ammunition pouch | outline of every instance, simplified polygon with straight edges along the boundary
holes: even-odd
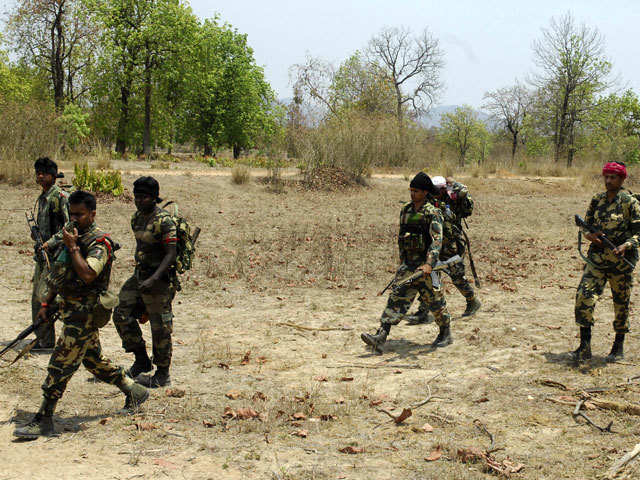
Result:
[[[119,302],[118,296],[112,291],[106,291],[99,295],[94,309],[92,313],[92,325],[96,328],[102,328],[108,323],[111,318],[112,312]]]

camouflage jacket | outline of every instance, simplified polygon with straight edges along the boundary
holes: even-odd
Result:
[[[434,267],[438,260],[443,240],[443,219],[441,211],[430,203],[426,201],[420,209],[416,211],[411,201],[401,208],[398,242],[401,261],[408,266],[415,267],[427,263]]]
[[[88,230],[79,236],[77,244],[80,248],[80,254],[86,261],[89,267],[97,274],[97,278],[89,285],[80,279],[72,265],[70,254],[66,247],[61,250],[52,264],[51,270],[47,278],[48,284],[65,300],[74,300],[88,298],[96,298],[100,294],[107,291],[110,279],[112,264],[114,259],[113,242],[108,235],[98,228],[95,223]]]
[[[53,185],[47,192],[41,194],[38,198],[36,203],[37,207],[36,221],[41,233],[43,242],[52,239],[49,243],[52,252],[60,243],[61,237],[51,238],[62,229],[61,228],[69,222],[69,211],[68,194],[57,185]]]
[[[443,218],[443,234],[442,247],[440,253],[440,259],[445,260],[457,254],[462,255],[464,251],[464,242],[461,230],[461,219],[454,214],[449,204],[433,197],[429,197],[428,202],[441,211]]]
[[[164,247],[177,244],[177,228],[175,223],[171,216],[166,210],[156,207],[155,211],[147,217],[138,211],[132,215],[131,225],[136,241],[135,262],[136,260],[136,271],[142,279],[146,279],[154,273],[160,265],[166,252]]]
[[[629,192],[620,191],[612,201],[608,201],[606,192],[596,194],[592,199],[586,212],[585,221],[602,232],[617,246],[627,242],[633,248],[628,248],[625,257],[635,264],[638,258],[638,247],[640,243],[640,203]],[[600,268],[618,268],[624,264],[610,249],[599,247],[592,243],[589,248],[588,255],[590,261]]]

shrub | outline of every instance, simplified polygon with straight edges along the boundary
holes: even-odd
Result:
[[[92,170],[86,162],[82,164],[75,163],[74,168],[74,176],[73,182],[74,187],[80,190],[84,190],[99,193],[106,193],[117,197],[123,194],[124,190],[120,171],[108,171]]]
[[[243,165],[238,165],[233,168],[232,173],[232,179],[233,183],[238,184],[247,184],[250,180],[251,176],[249,168]]]

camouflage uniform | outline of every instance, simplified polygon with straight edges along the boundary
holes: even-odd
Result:
[[[400,216],[400,227],[398,242],[402,265],[398,271],[399,280],[412,274],[420,266],[426,263],[435,266],[442,248],[443,234],[443,223],[442,214],[439,209],[427,202],[416,212],[411,201],[402,208]],[[390,294],[386,307],[381,317],[381,324],[396,325],[403,318],[417,293],[427,304],[429,309],[434,314],[437,325],[444,328],[449,325],[450,317],[446,307],[446,301],[440,288],[433,288],[430,275],[409,285],[401,287]]]
[[[125,378],[124,369],[113,364],[102,355],[97,322],[99,317],[104,324],[103,317],[107,311],[98,304],[98,297],[108,289],[112,264],[114,257],[110,241],[94,223],[87,231],[80,235],[77,242],[82,256],[90,267],[98,276],[91,284],[87,285],[79,278],[72,265],[68,250],[64,248],[56,259],[47,278],[49,288],[53,288],[61,298],[60,311],[63,327],[48,366],[48,374],[42,387],[45,399],[58,400],[65,390],[68,382],[81,363],[97,378],[107,383],[121,385],[133,382]]]
[[[55,184],[48,191],[41,194],[38,198],[36,203],[37,207],[36,222],[41,233],[43,242],[48,242],[50,261],[54,258],[57,247],[61,242],[61,238],[52,238],[69,220],[69,213],[68,194]],[[47,295],[47,276],[49,272],[46,262],[41,255],[34,256],[35,264],[34,274],[32,279],[33,287],[31,300],[32,310],[32,322],[35,323],[41,302]],[[55,342],[55,332],[53,323],[48,323],[40,326],[35,332],[41,346],[52,346]]]
[[[445,261],[456,255],[464,255],[465,243],[462,233],[462,219],[471,215],[473,210],[474,202],[466,186],[455,181],[449,188],[451,201],[447,203],[434,197],[429,197],[428,201],[441,210],[443,215],[443,243],[439,259]],[[464,262],[456,262],[443,271],[449,275],[454,285],[469,303],[475,296],[474,290],[466,276]],[[419,315],[427,310],[428,301],[420,297]]]
[[[172,303],[178,284],[177,278],[173,269],[154,285],[151,291],[140,291],[139,284],[150,277],[157,270],[165,255],[165,247],[177,245],[177,234],[176,225],[169,213],[163,209],[157,208],[150,216],[146,217],[137,210],[133,215],[131,224],[136,240],[136,248],[135,257],[136,265],[134,273],[122,286],[119,296],[119,304],[114,311],[113,320],[126,352],[133,352],[146,346],[138,320],[141,303],[148,314],[152,333],[153,363],[160,368],[168,368],[171,362],[172,350],[172,342],[171,338],[173,322]]]
[[[629,331],[629,304],[632,285],[632,268],[610,250],[591,243],[587,255],[588,262],[584,266],[583,275],[577,290],[575,308],[575,320],[580,327],[590,327],[594,324],[593,311],[597,300],[608,281],[612,292],[615,316],[613,326],[616,333],[625,333]],[[585,221],[600,230],[617,246],[627,242],[632,246],[627,249],[625,256],[634,266],[638,259],[638,247],[640,240],[640,203],[628,192],[620,191],[610,203],[607,199],[606,192],[597,194],[592,199],[586,214]]]

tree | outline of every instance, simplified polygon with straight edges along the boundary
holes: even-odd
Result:
[[[588,113],[597,103],[597,97],[611,85],[609,78],[612,66],[604,54],[604,39],[596,28],[590,28],[583,24],[578,26],[569,12],[557,19],[552,17],[549,29],[542,29],[542,38],[533,42],[534,61],[539,70],[532,78],[534,87],[549,92],[546,113],[551,120],[553,128],[554,157],[557,162],[566,153],[567,165],[571,167],[576,149],[576,137],[578,133],[578,127]]]
[[[468,104],[458,108],[452,113],[446,113],[442,115],[441,120],[440,135],[443,142],[450,147],[457,153],[460,167],[464,166],[470,153],[477,153],[480,161],[483,161],[488,153],[489,143],[489,137],[485,124],[479,120],[476,112]]]
[[[512,159],[515,157],[521,133],[524,127],[524,123],[525,119],[529,113],[531,102],[531,96],[526,87],[517,82],[512,87],[506,87],[485,93],[484,98],[486,102],[483,106],[489,113],[492,120],[498,124],[511,138],[512,150],[511,148]]]
[[[96,27],[87,11],[83,10],[79,0],[22,0],[9,16],[8,30],[15,47],[25,61],[34,66],[48,72],[52,88],[54,103],[57,111],[61,112],[66,101],[77,102],[89,88],[83,81],[83,73],[92,63],[96,46],[95,42],[97,35]]]
[[[400,125],[403,123],[405,106],[409,107],[416,116],[427,112],[442,88],[442,83],[440,79],[440,71],[444,65],[443,56],[438,40],[433,37],[426,28],[419,36],[413,37],[410,30],[406,28],[386,28],[370,40],[367,53],[370,63],[378,69],[383,77],[392,87],[395,93],[396,105],[396,116]]]

